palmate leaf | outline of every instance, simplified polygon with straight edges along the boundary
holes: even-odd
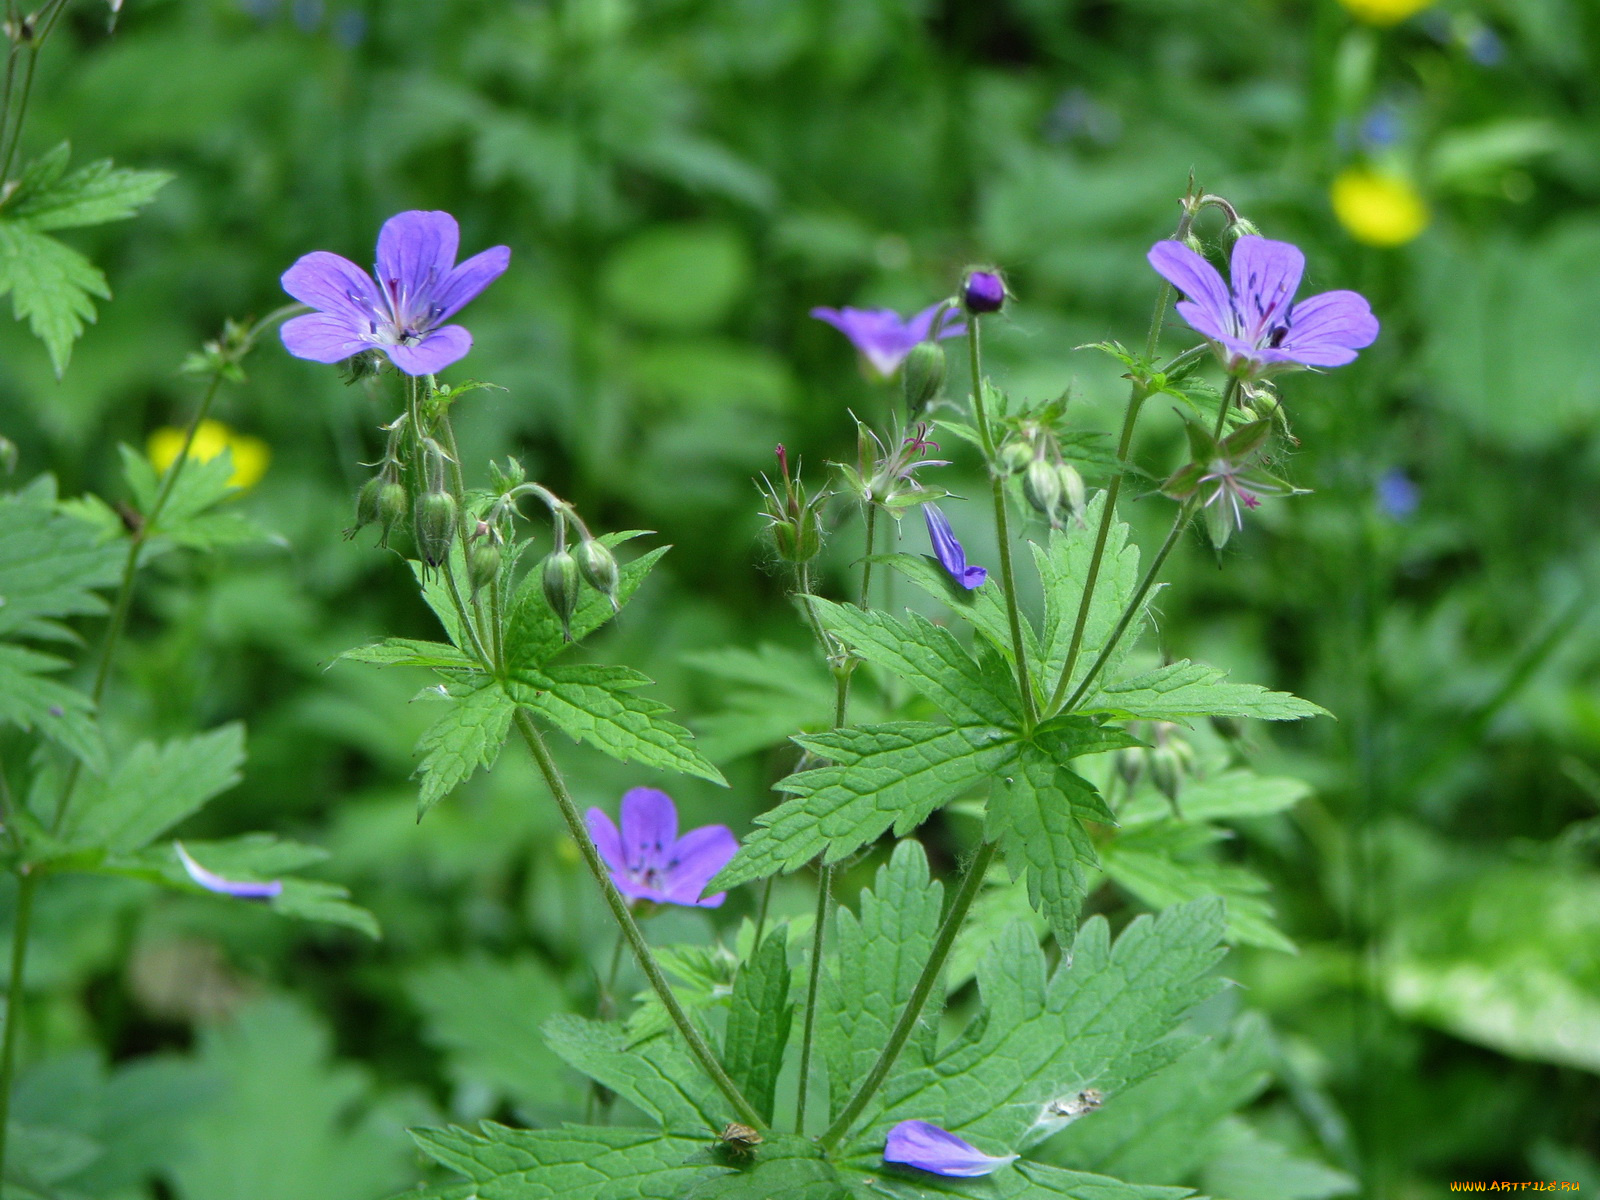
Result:
[[[706,1147],[707,1141],[640,1129],[574,1126],[525,1132],[484,1121],[477,1133],[457,1128],[414,1130],[412,1135],[420,1149],[432,1160],[472,1180],[471,1195],[486,1200],[676,1200],[684,1188],[702,1168],[684,1166],[685,1158]]]
[[[574,1069],[605,1086],[668,1131],[704,1136],[720,1131],[733,1116],[729,1105],[690,1057],[675,1030],[632,1042],[621,1026],[569,1015],[556,1015],[545,1022],[544,1031],[549,1047]]]
[[[540,571],[537,564],[527,572],[510,601],[506,650],[508,665],[513,669],[541,666],[571,644],[564,637],[560,621],[543,594]],[[570,620],[572,641],[580,641],[612,619],[615,615],[609,599],[585,585],[580,595],[579,603]],[[620,564],[617,603],[624,607],[655,565],[672,547],[662,546],[651,550],[632,561]],[[610,549],[649,532],[636,530],[603,535],[598,539]]]
[[[1192,1189],[1129,1183],[1119,1179],[1061,1168],[1030,1160],[1021,1160],[982,1181],[982,1193],[976,1193],[972,1180],[946,1179],[921,1172],[863,1165],[851,1195],[862,1200],[880,1200],[883,1196],[902,1200],[944,1200],[949,1197],[982,1195],[985,1200],[1181,1200],[1194,1194]]]
[[[776,1196],[789,1200],[850,1200],[850,1196],[833,1164],[824,1160],[814,1140],[793,1135],[775,1134],[767,1138],[760,1152],[750,1160],[736,1163],[723,1156],[726,1166],[705,1171],[681,1193],[681,1200],[773,1200]]]
[[[1009,620],[1002,594],[996,586],[984,585],[970,591],[955,583],[947,571],[933,557],[895,554],[872,557],[871,561],[891,566],[930,595],[947,603],[955,613],[973,625],[1008,662],[1012,659]],[[1037,637],[1029,623],[1024,622],[1022,631],[1029,663],[1040,662]]]
[[[788,1041],[793,1010],[790,997],[792,980],[788,962],[786,931],[781,927],[768,933],[758,948],[741,967],[734,983],[724,1035],[723,1061],[731,1077],[764,1120],[771,1121],[777,1077]]]
[[[948,726],[919,722],[890,722],[795,738],[800,745],[837,765],[794,773],[775,786],[793,796],[759,818],[734,860],[707,886],[719,890],[782,871],[793,871],[824,851],[824,862],[834,862],[894,827],[899,837],[917,826],[941,805],[983,782],[1012,762],[1018,750],[1010,732],[990,726]]]
[[[36,729],[44,736],[70,750],[94,771],[104,770],[105,751],[98,730],[91,717],[93,706],[89,698],[77,690],[46,677],[44,673],[62,670],[70,664],[61,659],[18,646],[0,643],[0,724],[12,724],[26,732]]]
[[[469,683],[453,689],[441,686],[438,690],[450,700],[450,707],[420,738],[418,749],[424,754],[415,774],[421,778],[417,819],[480,767],[491,769],[505,741],[517,705],[499,685],[479,679],[476,685]]]
[[[1071,522],[1065,530],[1052,530],[1046,546],[1033,545],[1034,560],[1044,587],[1045,607],[1041,655],[1032,661],[1040,664],[1036,672],[1044,687],[1052,688],[1063,667],[1076,620],[1105,498],[1102,492],[1086,505],[1081,523]],[[1129,526],[1115,519],[1109,529],[1094,595],[1085,624],[1082,642],[1072,673],[1071,686],[1075,688],[1093,664],[1138,586],[1140,557],[1139,548],[1130,541]],[[1112,667],[1137,644],[1143,617],[1131,623],[1107,667]]]
[[[1194,1040],[1172,1035],[1187,1014],[1222,984],[1212,971],[1219,958],[1224,916],[1222,903],[1212,898],[1134,920],[1113,945],[1106,920],[1098,916],[1086,923],[1054,974],[1047,973],[1043,952],[1031,935],[1016,925],[998,940],[978,972],[983,1010],[929,1065],[892,1078],[873,1105],[870,1122],[852,1144],[864,1150],[881,1146],[886,1130],[899,1121],[939,1114],[941,1126],[981,1146],[1022,1148],[1040,1133],[1046,1105],[1093,1086],[1109,1097],[1178,1057]]]
[[[37,231],[98,225],[133,217],[173,177],[165,172],[117,168],[108,160],[95,161],[67,174],[65,170],[70,157],[70,146],[65,141],[33,163],[24,172],[9,206],[13,219],[22,220]]]
[[[338,655],[335,661],[346,660],[386,666],[393,665],[425,667],[449,671],[474,672],[480,669],[474,659],[453,645],[422,640],[395,638],[387,638],[378,642],[348,650]]]
[[[0,600],[0,637],[61,637],[63,632],[52,623],[55,618],[103,612],[106,606],[95,590],[116,583],[125,553],[121,546],[105,541],[92,523],[57,510],[54,480],[44,475],[17,493],[0,494]]]
[[[80,253],[52,237],[16,220],[0,220],[0,296],[10,292],[15,319],[27,320],[33,333],[45,343],[57,377],[65,371],[72,345],[87,324],[96,320],[95,298],[108,299],[112,293],[103,274]]]
[[[1210,716],[1251,717],[1267,720],[1291,720],[1330,714],[1320,706],[1286,693],[1274,692],[1254,684],[1226,683],[1228,671],[1184,660],[1096,689],[1079,707],[1079,711],[1108,713],[1120,718],[1132,718],[1187,723],[1190,719]]]
[[[857,914],[841,904],[836,911],[833,953],[827,961],[819,992],[818,1042],[827,1067],[832,1114],[838,1114],[877,1058],[932,951],[941,916],[943,885],[931,877],[925,853],[915,839],[899,842],[889,862],[878,869],[873,887],[861,894]],[[898,1073],[924,1066],[932,1058],[937,1034],[938,1008],[928,1005],[894,1068]]]

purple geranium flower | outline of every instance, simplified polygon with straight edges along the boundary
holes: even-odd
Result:
[[[938,560],[955,581],[968,590],[975,589],[986,581],[987,573],[984,567],[967,564],[964,549],[954,535],[948,520],[937,506],[931,503],[924,503],[923,509],[929,536]]]
[[[888,1162],[909,1165],[938,1175],[958,1177],[985,1176],[1016,1160],[1018,1155],[992,1156],[985,1154],[964,1140],[929,1122],[917,1120],[899,1122],[888,1134],[883,1157]]]
[[[383,350],[400,370],[411,375],[433,374],[464,357],[472,347],[472,337],[463,326],[443,324],[508,269],[509,247],[493,247],[456,266],[460,227],[450,214],[438,211],[406,211],[387,220],[379,234],[376,257],[377,282],[357,265],[336,254],[318,250],[303,256],[282,276],[282,286],[292,297],[320,311],[288,320],[280,333],[291,355],[331,364],[372,349]]]
[[[937,304],[923,310],[905,321],[895,311],[887,309],[828,308],[822,307],[811,309],[811,316],[833,325],[846,335],[881,377],[888,378],[916,345],[930,337],[946,338],[965,334],[965,328],[953,310]]]
[[[1230,371],[1253,376],[1288,366],[1335,367],[1354,361],[1358,351],[1374,342],[1380,328],[1365,298],[1350,290],[1329,291],[1294,303],[1305,265],[1303,252],[1291,244],[1248,235],[1236,240],[1230,264],[1232,292],[1204,257],[1178,241],[1159,241],[1147,254],[1152,267],[1186,297],[1175,306],[1192,327],[1218,345]]]
[[[255,882],[232,881],[203,867],[195,861],[180,843],[174,842],[174,849],[189,877],[202,888],[219,894],[248,899],[271,899],[281,894],[283,889],[282,881]]]
[[[587,827],[620,892],[631,898],[687,906],[716,907],[723,903],[726,892],[702,898],[706,885],[731,860],[739,848],[736,838],[725,825],[708,825],[690,831],[681,838],[677,837],[678,819],[674,802],[664,791],[643,787],[629,790],[621,801],[621,832],[604,811],[594,806],[586,812]]]

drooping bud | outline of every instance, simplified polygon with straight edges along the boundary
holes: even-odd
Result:
[[[991,271],[977,270],[969,273],[963,286],[962,301],[967,312],[976,315],[998,312],[1003,307],[1006,296],[1005,285],[999,275]]]
[[[570,551],[563,547],[553,551],[542,564],[542,588],[547,602],[560,620],[565,641],[572,641],[570,622],[580,600],[581,574],[578,563]]]
[[[575,555],[578,566],[583,578],[610,601],[614,612],[620,612],[620,605],[617,594],[619,583],[619,570],[617,562],[610,550],[603,542],[593,538],[585,538],[580,542]]]
[[[428,566],[436,568],[446,560],[455,534],[457,508],[453,496],[446,491],[426,491],[417,498],[414,513],[414,534],[418,553]]]
[[[473,596],[494,582],[498,575],[502,561],[502,550],[488,538],[474,541],[468,551],[466,561],[468,578]]]
[[[1050,520],[1053,526],[1058,523],[1058,511],[1061,499],[1061,478],[1054,465],[1039,457],[1030,463],[1023,475],[1022,488],[1024,496],[1032,507]]]
[[[382,491],[385,485],[383,475],[377,475],[368,480],[361,488],[357,497],[355,525],[344,531],[345,539],[351,539],[361,528],[380,520],[380,503]]]
[[[1157,727],[1155,748],[1148,753],[1149,768],[1152,782],[1173,806],[1175,813],[1180,811],[1178,807],[1179,796],[1186,779],[1194,771],[1195,753],[1188,741],[1172,732],[1173,727],[1161,722]]]
[[[1071,464],[1063,462],[1057,465],[1056,470],[1060,484],[1061,496],[1067,513],[1081,520],[1086,495],[1084,482],[1079,472]]]
[[[1007,474],[1016,474],[1024,471],[1036,456],[1033,446],[1027,439],[1018,437],[1009,440],[1002,444],[999,450],[1000,464]]]
[[[914,416],[936,397],[943,388],[947,369],[946,353],[937,341],[922,341],[910,351],[902,367],[902,385],[907,411]]]

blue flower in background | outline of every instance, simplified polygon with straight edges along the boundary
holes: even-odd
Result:
[[[952,310],[936,303],[905,320],[891,309],[813,308],[810,315],[832,325],[845,334],[879,375],[886,378],[893,374],[914,347],[930,337],[946,338],[965,334],[965,327]]]
[[[1396,520],[1406,520],[1415,514],[1420,502],[1420,491],[1415,482],[1402,470],[1395,468],[1384,473],[1377,482],[1376,495],[1379,508],[1388,516]]]
[[[291,319],[282,326],[281,337],[291,355],[330,364],[373,349],[383,350],[400,370],[411,375],[433,374],[463,357],[472,349],[472,335],[462,326],[444,324],[508,268],[510,252],[507,246],[492,247],[456,266],[460,230],[455,219],[445,212],[407,211],[389,219],[380,232],[376,257],[377,281],[352,262],[336,254],[317,250],[302,257],[281,277],[285,292],[320,311]]]
[[[702,826],[678,838],[678,815],[670,795],[656,788],[629,789],[621,801],[621,831],[604,811],[594,806],[586,812],[586,824],[618,890],[627,897],[663,904],[717,908],[724,902],[726,892],[702,898],[706,885],[734,856],[739,846],[730,829],[722,825]]]
[[[936,556],[941,564],[957,583],[968,589],[975,589],[986,581],[987,573],[984,567],[967,564],[964,549],[954,535],[948,520],[937,506],[926,502],[922,507],[930,539]]]
[[[964,1140],[929,1122],[917,1120],[899,1122],[888,1134],[883,1157],[888,1162],[906,1165],[943,1176],[966,1177],[985,1176],[1016,1160],[1018,1155],[992,1156],[985,1154]]]

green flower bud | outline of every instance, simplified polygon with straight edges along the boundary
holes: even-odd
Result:
[[[941,392],[946,376],[947,362],[944,348],[938,342],[924,341],[917,344],[910,352],[904,362],[902,370],[902,385],[907,411],[912,414],[918,413]]]
[[[1085,485],[1080,473],[1069,463],[1062,463],[1057,466],[1056,470],[1060,484],[1061,495],[1068,513],[1076,517],[1081,515],[1085,504]]]
[[[619,568],[615,558],[607,546],[597,539],[587,538],[579,543],[575,557],[583,578],[610,601],[614,612],[620,612],[620,606],[617,596],[619,581]]]
[[[1035,458],[1035,452],[1028,439],[1016,438],[1002,444],[999,450],[1000,464],[1007,474],[1015,474],[1023,472]]]
[[[456,500],[446,491],[427,491],[417,498],[414,513],[414,534],[417,548],[422,560],[430,567],[437,567],[446,560],[456,530]]]
[[[578,605],[581,583],[579,563],[565,547],[552,552],[542,564],[542,588],[547,601],[560,620],[565,640],[572,641],[570,620]]]
[[[1023,476],[1022,488],[1024,496],[1032,507],[1055,524],[1057,520],[1057,512],[1061,499],[1061,480],[1054,465],[1043,459],[1035,459],[1028,466]]]
[[[497,578],[502,560],[502,553],[499,547],[486,539],[474,542],[468,551],[466,559],[468,579],[474,596],[483,588],[488,586]]]
[[[379,475],[371,478],[361,487],[357,498],[355,527],[345,531],[345,537],[352,537],[356,532],[380,519],[380,499],[384,484],[383,476]]]

